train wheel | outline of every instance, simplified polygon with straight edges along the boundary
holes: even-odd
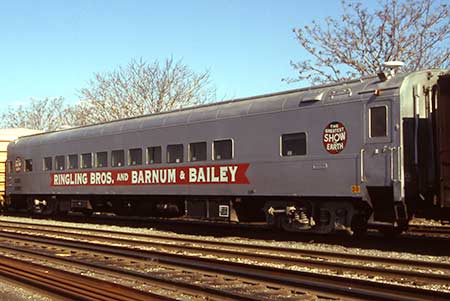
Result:
[[[52,216],[56,214],[57,204],[56,200],[48,200],[46,205],[42,210],[42,214],[50,216]]]
[[[362,237],[366,235],[367,233],[368,226],[367,221],[367,217],[363,215],[357,215],[352,218],[351,229],[353,231],[353,235],[356,237]]]
[[[29,214],[33,216],[36,212],[34,203],[34,199],[30,197],[27,197],[26,200],[26,210],[27,214]]]

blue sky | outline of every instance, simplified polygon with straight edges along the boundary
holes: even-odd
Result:
[[[181,60],[195,71],[210,70],[212,84],[217,88],[217,98],[236,98],[296,88],[302,84],[286,84],[281,78],[296,76],[289,64],[290,60],[296,60],[306,55],[296,43],[292,29],[340,12],[340,1],[325,0],[309,1],[294,0],[274,1],[255,0],[173,1],[90,1],[86,0],[68,1],[4,1],[0,2],[0,112],[10,105],[26,104],[32,96],[36,98],[62,96],[71,104],[78,100],[77,91],[84,87],[94,72],[110,71],[134,58],[142,58],[150,62],[172,56]]]

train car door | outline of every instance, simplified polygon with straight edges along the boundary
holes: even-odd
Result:
[[[400,192],[400,172],[398,167],[400,149],[396,147],[394,142],[393,115],[392,111],[393,105],[391,99],[382,100],[372,101],[365,105],[365,141],[364,146],[361,150],[362,163],[361,170],[361,181],[367,189],[373,209],[373,220],[371,223],[379,222],[393,225],[399,218],[400,211],[394,200]],[[400,212],[404,216],[404,209]]]
[[[392,138],[391,140],[392,130],[390,127],[391,119],[391,106],[390,101],[377,101],[376,103],[368,104],[366,107],[366,125],[367,127],[365,141],[365,146],[362,151],[363,152],[364,166],[362,180],[367,186],[382,187],[390,186],[393,176],[393,164],[392,160],[396,149],[391,146]]]

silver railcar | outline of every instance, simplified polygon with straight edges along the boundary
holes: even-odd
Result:
[[[69,211],[81,211],[87,214],[97,211],[146,216],[173,216],[238,222],[261,221],[292,231],[325,233],[340,229],[363,231],[369,226],[402,231],[412,216],[417,215],[450,220],[450,75],[444,70],[426,70],[407,74],[384,73],[364,79],[225,102],[77,128],[34,135],[18,139],[8,147],[7,176],[7,193],[10,209],[44,213],[65,213]]]

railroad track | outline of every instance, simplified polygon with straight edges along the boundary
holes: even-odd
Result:
[[[45,226],[35,224],[31,226],[35,231],[40,229],[48,233],[56,235],[63,233],[75,235],[74,238],[82,238],[87,241],[101,238],[108,242],[126,244],[131,246],[146,247],[172,252],[179,252],[180,248],[187,252],[198,253],[203,253],[207,255],[221,255],[225,254],[231,256],[238,255],[241,259],[246,258],[250,260],[257,259],[261,261],[287,264],[313,268],[333,268],[337,270],[345,270],[357,273],[370,272],[370,275],[393,277],[399,276],[403,278],[407,277],[422,281],[432,280],[443,284],[450,283],[450,263],[445,263],[373,256],[369,256],[321,251],[317,250],[285,248],[257,245],[246,243],[239,243],[212,241],[196,238],[170,237],[159,234],[135,234],[106,230],[80,229],[79,227]],[[0,223],[3,229],[21,230],[28,227],[19,223]],[[373,266],[375,262],[378,266]],[[410,270],[413,265],[414,270]],[[434,274],[429,271],[434,270]]]
[[[172,219],[153,217],[135,217],[117,216],[105,214],[99,214],[94,217],[83,216],[76,213],[51,220],[62,222],[85,223],[131,227],[159,227],[163,225],[168,226],[160,228],[165,229],[170,231],[176,228],[188,228],[193,226],[202,227],[207,227],[202,229],[207,235],[213,232],[206,229],[215,229],[216,233],[221,231],[228,233],[235,230],[256,231],[260,234],[257,238],[270,239],[270,235],[263,235],[265,229],[273,233],[274,229],[265,223],[232,223],[217,221],[213,223],[200,220]],[[422,239],[450,239],[450,226],[436,226],[414,225],[409,225],[408,231],[404,232],[405,236],[402,238],[417,238],[420,234]],[[22,212],[9,212],[7,216],[12,217],[29,218],[31,214]],[[302,232],[302,236],[316,237],[327,237],[324,235],[310,235]],[[377,230],[368,233],[373,237],[379,237]],[[280,231],[276,234],[285,238],[289,236],[282,236],[287,233]],[[38,219],[45,219],[49,216],[37,216]],[[329,235],[326,240],[332,240],[335,236]],[[234,233],[243,233],[235,231]]]
[[[132,301],[157,300],[173,300],[175,299],[164,298],[155,294],[147,293],[118,284],[113,284],[109,282],[59,270],[51,267],[39,265],[26,261],[10,258],[0,255],[0,275],[21,283],[25,283],[34,287],[44,290],[53,294],[67,299],[76,300]]]
[[[206,268],[191,269],[189,264],[178,263],[149,256],[144,253],[123,248],[114,248],[100,244],[84,244],[79,241],[66,241],[49,238],[35,237],[22,233],[0,233],[0,253],[12,253],[14,257],[18,256],[25,260],[41,261],[45,266],[48,262],[59,265],[60,269],[73,269],[77,266],[80,271],[89,271],[90,274],[103,273],[105,278],[117,277],[118,281],[122,282],[128,280],[132,285],[138,284],[153,287],[158,286],[159,291],[164,290],[161,295],[165,296],[169,292],[178,300],[281,300],[322,300],[321,294],[311,294],[297,290],[292,290],[283,286],[249,278],[236,277],[218,272],[214,269]],[[329,300],[332,295],[328,294],[325,300]],[[330,300],[338,300],[335,297]]]
[[[35,224],[25,224],[0,222],[2,239],[27,239],[27,243],[48,244],[69,248],[77,248],[81,252],[103,252],[109,256],[122,256],[134,260],[157,261],[158,263],[190,269],[191,274],[194,270],[215,273],[227,286],[227,280],[236,283],[251,283],[258,288],[252,294],[255,300],[273,299],[273,291],[266,296],[258,295],[261,288],[275,288],[279,293],[278,298],[306,300],[304,295],[324,295],[329,298],[369,300],[448,300],[450,296],[449,292],[424,289],[429,285],[445,287],[450,281],[450,264],[370,256],[358,256],[350,254],[338,254],[314,250],[303,250],[288,248],[268,247],[239,243],[226,243],[201,239],[179,238],[171,238],[161,235],[144,235],[98,230],[84,229],[77,227],[46,226]],[[409,283],[422,284],[423,287],[414,287]],[[396,279],[404,284],[393,283]],[[373,281],[381,277],[381,282]],[[351,276],[357,275],[360,279],[356,279]]]
[[[432,235],[436,235],[445,237],[450,238],[450,227],[448,226],[434,226],[414,225],[409,225],[408,230],[409,233],[415,234]]]

